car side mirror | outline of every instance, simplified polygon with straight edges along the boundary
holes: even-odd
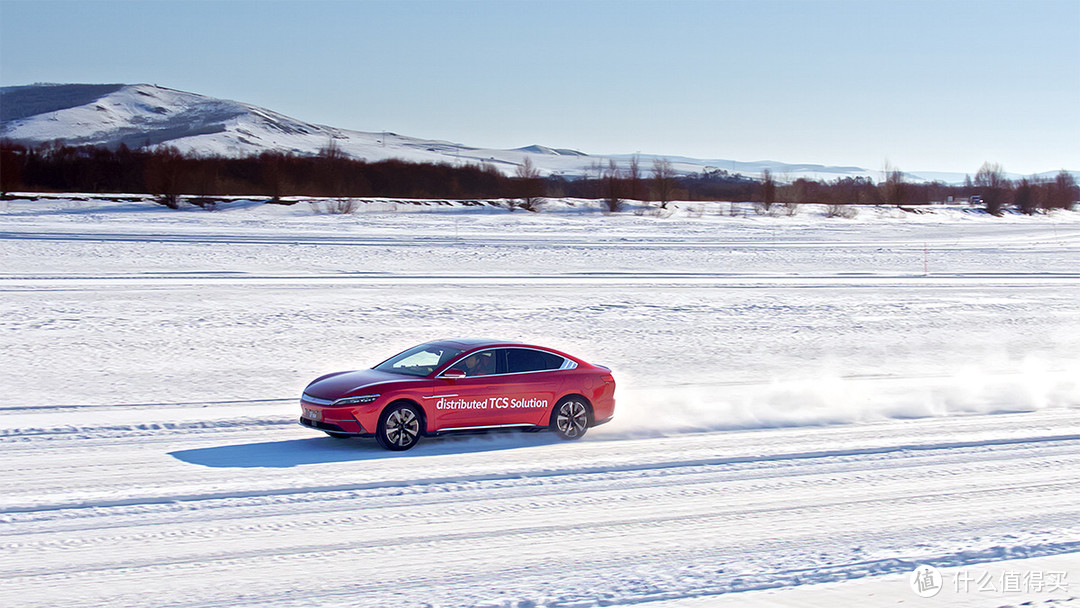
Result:
[[[452,368],[445,371],[441,374],[443,378],[450,379],[454,379],[463,378],[467,376],[466,372],[460,369],[456,368]]]

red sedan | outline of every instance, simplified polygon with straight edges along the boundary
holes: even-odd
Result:
[[[591,427],[607,422],[613,418],[615,382],[610,370],[549,348],[519,343],[484,340],[446,340],[422,344],[407,350],[368,370],[340,372],[320,377],[306,387],[301,398],[301,424],[337,438],[374,436],[382,447],[391,450],[407,450],[416,444],[421,436],[494,429],[552,430],[562,439],[578,439]]]

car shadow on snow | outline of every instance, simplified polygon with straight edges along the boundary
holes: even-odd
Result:
[[[382,449],[373,439],[358,439],[340,440],[327,437],[219,446],[169,452],[170,456],[186,463],[215,468],[288,468],[303,465],[429,456],[506,450],[555,444],[562,442],[551,433],[498,433],[454,436],[424,439],[419,445],[405,452],[394,452]]]

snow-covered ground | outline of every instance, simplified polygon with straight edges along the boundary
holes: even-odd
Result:
[[[679,202],[674,212],[602,214],[588,201],[556,201],[543,214],[509,213],[492,207],[365,200],[352,215],[316,213],[329,203],[272,206],[239,200],[212,211],[70,197],[0,201],[0,558],[0,597],[13,606],[262,606],[401,605],[477,606],[714,605],[1080,605],[1080,213],[998,218],[947,206],[920,214],[882,208],[862,209],[855,219],[826,218],[821,207],[792,216],[758,216],[744,206]],[[404,455],[380,451],[371,441],[334,441],[297,426],[295,398],[307,381],[326,371],[366,367],[416,342],[452,336],[496,337],[551,345],[613,368],[619,384],[617,419],[576,443],[562,443],[547,434],[431,439]],[[918,563],[939,568],[945,589],[932,599],[916,596],[907,578]]]

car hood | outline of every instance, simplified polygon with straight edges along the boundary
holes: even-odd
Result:
[[[369,385],[390,382],[409,382],[423,379],[403,375],[368,369],[366,370],[339,372],[318,378],[306,387],[304,392],[310,396],[322,399],[333,400],[355,393],[359,389]]]

